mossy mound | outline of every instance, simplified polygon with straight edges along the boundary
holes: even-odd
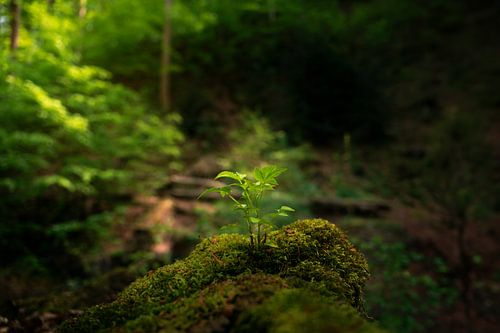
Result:
[[[298,221],[272,233],[269,237],[277,246],[267,247],[258,252],[251,252],[247,238],[241,235],[229,234],[212,237],[201,242],[188,258],[165,266],[137,280],[121,293],[114,302],[93,307],[76,319],[65,323],[60,327],[59,332],[96,332],[100,331],[129,332],[237,332],[249,331],[290,332],[287,328],[291,321],[286,319],[288,315],[294,318],[297,327],[303,325],[305,331],[309,317],[320,323],[324,321],[314,332],[328,331],[334,327],[327,323],[329,319],[336,319],[347,332],[377,332],[376,328],[364,321],[358,313],[362,308],[362,291],[369,274],[366,260],[353,246],[339,228],[325,220],[316,219]],[[294,312],[300,312],[304,315],[298,318]],[[267,317],[259,314],[268,312]]]
[[[385,332],[375,325],[368,322],[354,309],[346,304],[341,304],[333,298],[322,296],[308,290],[300,289],[285,289],[278,292],[261,304],[242,314],[232,331],[236,333],[253,333],[257,332],[268,333],[333,333],[380,333]]]

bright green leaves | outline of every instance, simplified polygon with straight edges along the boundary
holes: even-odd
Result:
[[[226,178],[232,179],[237,181],[241,184],[243,184],[247,176],[245,174],[241,174],[237,172],[225,171],[221,171],[215,178],[215,179]]]
[[[255,169],[253,174],[255,179],[259,182],[265,184],[273,185],[274,186],[278,185],[276,178],[281,174],[286,171],[286,168],[281,168],[274,166],[266,166],[264,167]]]
[[[281,206],[280,209],[281,211],[288,212],[293,212],[296,211],[292,208],[287,206]]]
[[[262,223],[260,222],[263,221],[259,218],[253,217],[249,217],[250,222],[256,224]]]
[[[289,216],[289,214],[287,213],[293,212],[296,210],[292,208],[287,206],[281,206],[277,211],[278,215],[281,216]]]
[[[274,166],[266,166],[261,168],[256,168],[253,172],[253,180],[247,177],[247,175],[236,172],[228,171],[221,171],[214,179],[228,179],[236,181],[228,185],[216,188],[210,188],[202,192],[199,197],[201,197],[209,193],[218,193],[222,198],[227,197],[235,203],[234,208],[243,213],[248,229],[251,246],[257,250],[264,245],[273,246],[267,239],[267,232],[272,229],[274,219],[281,216],[288,216],[288,214],[295,211],[292,207],[282,206],[274,212],[268,213],[264,213],[261,208],[261,203],[264,193],[274,190],[278,184],[277,177],[287,170]],[[237,192],[241,193],[241,196],[233,194]]]

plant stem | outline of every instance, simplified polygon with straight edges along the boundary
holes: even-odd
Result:
[[[260,246],[261,242],[261,226],[260,221],[257,226],[257,242]]]

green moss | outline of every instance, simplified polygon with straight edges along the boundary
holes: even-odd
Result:
[[[367,263],[362,254],[357,251],[339,228],[325,220],[300,220],[273,233],[269,236],[278,247],[269,246],[258,252],[251,252],[247,238],[241,235],[221,235],[202,241],[187,259],[163,267],[137,280],[121,293],[114,302],[94,307],[85,312],[81,317],[63,324],[59,332],[71,332],[122,331],[127,329],[131,331],[184,331],[196,324],[206,327],[229,320],[226,311],[227,302],[238,308],[231,295],[243,295],[240,300],[246,300],[251,305],[256,305],[269,295],[268,289],[297,288],[320,292],[334,300],[344,302],[359,310],[362,306],[362,292],[365,282],[369,275]],[[199,307],[197,302],[200,298],[204,300]],[[210,332],[219,330],[214,327]]]
[[[345,234],[336,226],[325,220],[316,219],[298,221],[274,233],[272,237],[278,245],[273,254],[267,257],[267,261],[271,261],[271,266],[280,267],[280,275],[292,278],[297,278],[302,281],[319,283],[324,285],[338,296],[357,308],[362,309],[362,293],[365,283],[369,276],[368,265],[364,257],[350,242]]]
[[[189,297],[178,301],[172,311],[164,314],[157,317],[161,330],[169,332],[179,332],[194,331],[213,332],[226,331],[232,326],[234,321],[242,313],[248,309],[258,305],[281,289],[288,287],[286,281],[274,275],[262,274],[264,273],[250,274],[249,273],[240,275],[236,278],[215,283],[204,289],[195,293]]]
[[[288,289],[278,292],[260,305],[243,314],[235,325],[232,331],[240,333],[251,333],[255,332],[266,333],[270,332],[277,333],[329,333],[333,332],[340,333],[347,332],[368,333],[382,333],[383,331],[375,325],[368,322],[363,318],[349,305],[337,303],[333,298],[322,296],[307,290],[293,289]]]

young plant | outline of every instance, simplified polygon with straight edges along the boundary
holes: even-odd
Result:
[[[261,206],[262,200],[264,193],[274,190],[278,184],[276,178],[287,169],[274,166],[267,166],[254,169],[253,174],[253,180],[248,178],[246,174],[242,174],[238,172],[226,171],[220,172],[214,179],[228,178],[232,181],[229,185],[216,188],[210,188],[201,193],[199,198],[208,193],[219,193],[223,199],[225,196],[234,202],[234,208],[242,212],[246,222],[250,239],[250,246],[258,251],[267,242],[267,232],[272,229],[272,221],[279,216],[288,216],[288,212],[296,211],[292,208],[287,206],[283,206],[271,213],[263,213]],[[241,198],[237,198],[233,193],[233,189],[241,190]]]

